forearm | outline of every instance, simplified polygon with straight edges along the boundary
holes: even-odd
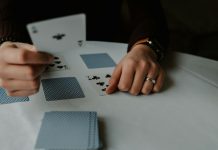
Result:
[[[169,38],[167,25],[163,10],[159,1],[157,0],[150,1],[146,1],[146,0],[142,2],[140,1],[137,2],[129,0],[129,7],[131,14],[132,29],[133,31],[130,37],[130,38],[128,46],[128,51],[130,51],[132,46],[137,42],[146,38],[151,37],[155,38],[163,48],[163,50],[166,50],[167,48]]]

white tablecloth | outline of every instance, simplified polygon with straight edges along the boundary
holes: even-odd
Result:
[[[210,60],[198,57],[180,53],[173,54],[177,59],[169,63],[173,67],[167,67],[167,77],[163,92],[146,96],[132,96],[126,93],[118,92],[114,94],[105,96],[99,96],[93,91],[92,87],[88,85],[84,79],[86,75],[94,73],[112,72],[113,68],[91,69],[87,69],[79,56],[82,53],[87,53],[106,52],[118,63],[121,57],[125,55],[127,45],[120,43],[96,42],[87,42],[86,48],[72,51],[65,53],[65,58],[69,64],[71,69],[70,71],[51,75],[44,77],[69,76],[75,76],[80,83],[86,97],[77,99],[67,100],[62,100],[54,102],[45,101],[44,95],[42,89],[35,95],[30,97],[31,101],[18,103],[0,105],[0,150],[29,150],[34,149],[35,143],[41,123],[42,118],[45,112],[54,110],[57,111],[67,110],[72,111],[97,111],[100,123],[100,136],[105,149],[110,150],[208,150],[213,150],[218,149],[218,105],[217,74],[217,62]]]

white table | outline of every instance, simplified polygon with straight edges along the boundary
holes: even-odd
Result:
[[[95,72],[112,72],[113,68],[107,68],[88,70],[78,56],[79,53],[106,52],[118,63],[121,58],[126,52],[127,45],[120,43],[98,42],[87,42],[88,49],[82,49],[79,51],[72,51],[67,53],[66,58],[72,70],[64,73],[51,76],[73,76],[77,77],[86,96],[85,98],[74,99],[70,100],[62,100],[54,102],[46,102],[41,87],[38,94],[30,97],[31,101],[11,104],[0,105],[0,150],[33,150],[44,112],[55,110],[56,111],[68,110],[75,111],[97,111],[100,122],[100,127],[101,139],[104,145],[104,149],[111,150],[208,150],[213,150],[218,149],[218,90],[217,86],[218,62],[198,57],[180,53],[173,53],[172,60],[168,59],[166,83],[163,92],[147,96],[132,96],[126,93],[118,92],[114,94],[106,96],[97,96],[91,87],[85,83],[84,76]]]

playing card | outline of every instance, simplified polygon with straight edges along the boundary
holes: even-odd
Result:
[[[97,112],[81,111],[52,111],[50,112],[45,112],[40,129],[38,135],[35,147],[37,149],[44,149],[48,150],[50,149],[61,150],[65,149],[66,150],[96,150],[100,147],[99,140],[98,121],[97,116]]]
[[[57,78],[53,78],[45,79],[41,80],[44,93],[46,100],[49,101],[61,100],[68,99],[82,98],[85,97],[85,96],[79,83],[75,77],[61,77]]]
[[[50,64],[48,65],[45,71],[45,72],[60,71],[71,69],[69,67],[69,65],[67,65],[67,63],[62,55],[58,53],[55,53],[54,56],[54,61]]]
[[[6,104],[18,102],[24,102],[29,101],[29,98],[27,97],[14,97],[8,96],[3,88],[0,88],[0,104]]]
[[[66,16],[44,20],[27,24],[27,29],[31,39],[33,43],[39,51],[47,52],[52,54],[56,52],[60,52],[72,50],[81,47],[86,39],[86,19],[85,14],[76,14],[72,15]]]
[[[95,53],[93,54],[82,54],[80,55],[85,64],[86,64],[87,68],[98,68],[113,67],[116,65],[113,59],[106,53]]]
[[[111,74],[107,73],[102,73],[104,74],[99,74],[89,75],[87,76],[87,80],[90,82],[91,86],[95,89],[98,94],[98,95],[103,96],[105,96],[106,95],[105,90],[106,92],[106,88],[110,85],[108,84],[110,77],[111,79]]]

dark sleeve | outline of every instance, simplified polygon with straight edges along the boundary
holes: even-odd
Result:
[[[129,51],[134,43],[141,39],[146,39],[144,38],[150,37],[155,38],[159,43],[166,51],[168,43],[169,40],[168,29],[166,20],[163,9],[159,0],[128,0],[128,4],[130,15],[131,27],[133,32],[132,33],[130,37],[128,47],[128,51]]]
[[[28,35],[26,34],[25,27],[21,22],[22,22],[22,20],[21,16],[19,17],[17,17],[15,12],[14,11],[16,6],[13,0],[1,0],[0,7],[0,44],[5,41],[15,41],[24,42],[28,42],[30,41]]]

